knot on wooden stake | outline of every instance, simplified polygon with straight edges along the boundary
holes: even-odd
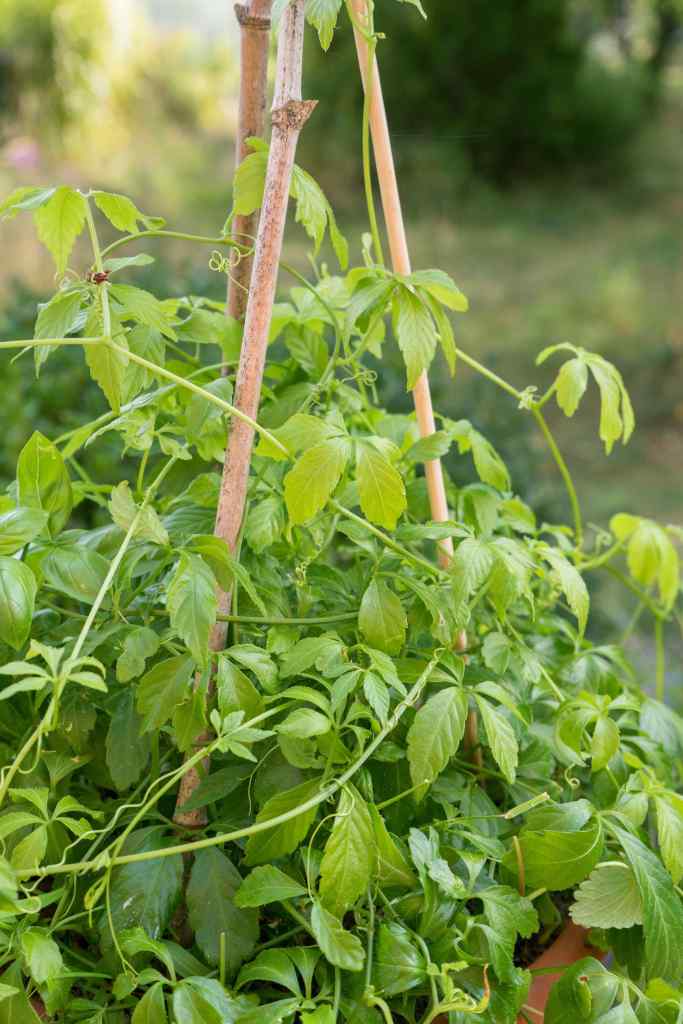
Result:
[[[234,9],[236,18],[240,26],[253,29],[259,31],[270,31],[271,23],[270,18],[251,15],[248,7],[242,4],[235,4]]]
[[[284,130],[297,131],[301,130],[317,105],[318,100],[291,100],[283,106],[272,111],[271,119],[273,127]]]

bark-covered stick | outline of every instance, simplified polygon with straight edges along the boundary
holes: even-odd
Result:
[[[278,44],[276,79],[272,110],[272,133],[263,199],[245,319],[245,326],[237,378],[234,404],[253,418],[257,417],[282,245],[295,153],[299,134],[315,105],[315,101],[301,101],[301,83],[304,29],[304,0],[294,0],[283,12]],[[227,542],[233,552],[236,547],[245,507],[254,434],[253,429],[234,418],[231,423],[214,533]],[[182,807],[198,787],[202,775],[192,768],[181,780],[176,807],[175,821],[187,827],[200,827],[205,821],[201,811],[182,812]],[[210,650],[217,651],[225,647],[228,623],[217,621],[210,638]],[[219,592],[219,613],[229,614],[232,595],[228,592]]]
[[[250,0],[250,2],[235,5],[235,14],[240,27],[240,84],[235,163],[236,168],[249,152],[247,138],[263,136],[265,128],[270,21],[272,0]],[[245,314],[253,260],[252,253],[237,259],[228,280],[227,314],[241,321]],[[257,211],[248,215],[236,214],[232,223],[232,235],[248,246],[256,235],[259,215]]]

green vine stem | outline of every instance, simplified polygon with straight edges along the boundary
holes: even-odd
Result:
[[[113,857],[101,855],[96,859],[68,864],[54,864],[39,868],[20,869],[16,871],[17,877],[24,878],[34,877],[38,878],[56,874],[79,874],[108,867],[156,859],[179,854],[193,853],[201,849],[224,845],[285,824],[299,815],[317,807],[335,795],[363,766],[396,727],[408,708],[414,706],[419,699],[442,653],[442,649],[438,649],[414,685],[403,700],[399,703],[383,727],[346,771],[302,804],[270,819],[252,824],[243,828],[156,850]],[[201,750],[196,756],[205,754]]]

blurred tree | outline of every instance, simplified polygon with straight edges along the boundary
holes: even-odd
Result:
[[[0,126],[5,134],[19,122],[23,131],[40,134],[44,143],[58,139],[65,128],[82,114],[83,109],[97,97],[103,41],[107,38],[108,17],[104,0],[1,0],[0,9]]]
[[[637,62],[608,63],[594,54],[585,33],[577,29],[578,0],[460,0],[432,0],[425,5],[429,17],[424,21],[405,4],[376,3],[376,26],[393,41],[386,51],[380,50],[385,91],[396,135],[415,134],[415,145],[441,140],[454,159],[471,161],[476,171],[500,182],[582,163],[592,166],[613,161],[619,147],[626,143],[640,126],[646,113],[647,82],[644,68]],[[360,99],[352,64],[354,59],[350,30],[343,24],[337,32],[330,53],[313,60],[308,87],[310,94],[334,104],[336,128],[346,142],[345,130]],[[677,3],[681,0],[650,0],[657,4]],[[603,8],[602,26],[608,20]]]

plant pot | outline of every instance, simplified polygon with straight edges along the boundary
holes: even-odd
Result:
[[[569,921],[554,941],[531,966],[531,970],[554,967],[565,968],[585,957],[591,956],[600,959],[605,955],[587,944],[587,930]],[[551,989],[561,975],[561,972],[535,976],[524,1004],[537,1012],[527,1014],[535,1024],[541,1024],[543,1017],[538,1015],[544,1013]],[[521,1015],[518,1019],[518,1024],[525,1024],[524,1019]]]

